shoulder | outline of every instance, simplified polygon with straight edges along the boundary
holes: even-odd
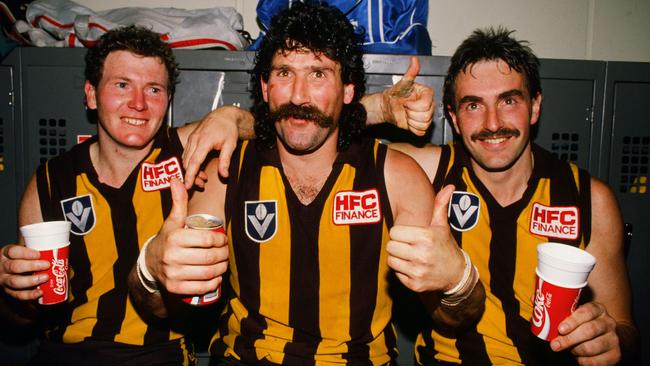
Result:
[[[613,191],[610,186],[605,183],[599,179],[595,177],[591,176],[590,179],[591,194],[591,198],[592,206],[594,211],[601,209],[611,210],[609,212],[615,213],[619,213],[619,208],[617,200]]]
[[[419,147],[406,143],[391,143],[389,146],[390,150],[401,152],[411,157],[421,168],[426,174],[430,182],[433,182],[440,160],[442,149],[439,145],[427,144],[423,147]]]

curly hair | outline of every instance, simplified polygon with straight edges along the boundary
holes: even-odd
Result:
[[[355,33],[354,28],[342,12],[335,8],[323,5],[299,3],[295,3],[288,9],[274,17],[269,30],[256,54],[255,65],[252,71],[251,80],[254,103],[251,109],[256,119],[255,128],[257,144],[263,148],[275,147],[276,137],[275,125],[270,122],[270,113],[268,103],[264,102],[260,80],[268,81],[273,57],[278,51],[287,52],[305,48],[317,54],[322,54],[341,65],[341,79],[344,84],[353,84],[355,88],[354,96],[350,104],[344,104],[339,121],[339,133],[337,147],[339,151],[346,149],[352,140],[359,139],[366,120],[366,112],[360,100],[365,91],[365,71],[363,65],[362,39],[360,34]]]
[[[542,93],[539,71],[539,60],[528,45],[527,41],[514,39],[511,35],[514,31],[499,27],[495,29],[490,27],[485,29],[477,29],[458,47],[451,59],[450,65],[443,85],[443,101],[445,117],[451,122],[449,111],[456,111],[455,98],[455,82],[458,75],[470,68],[476,63],[482,61],[489,61],[502,60],[511,68],[524,75],[526,85],[531,99]]]
[[[101,36],[93,47],[89,48],[85,57],[85,77],[93,86],[97,87],[101,79],[105,60],[111,52],[118,51],[127,51],[140,56],[159,58],[164,64],[166,68],[168,76],[168,86],[169,96],[173,95],[178,79],[179,74],[177,62],[170,46],[161,39],[160,34],[139,26],[132,25],[124,27],[113,29]]]

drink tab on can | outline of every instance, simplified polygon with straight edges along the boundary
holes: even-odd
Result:
[[[217,232],[225,233],[223,222],[223,220],[215,216],[207,214],[195,214],[187,217],[185,223],[188,228],[200,230],[209,230]],[[186,297],[182,299],[185,303],[196,306],[201,306],[210,304],[216,302],[221,296],[221,290],[220,286],[214,291],[201,295]]]

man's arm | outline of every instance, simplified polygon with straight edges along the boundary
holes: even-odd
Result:
[[[49,269],[49,261],[40,260],[40,254],[36,251],[22,245],[22,237],[19,232],[19,244],[10,244],[3,247],[0,253],[0,286],[8,296],[0,299],[0,303],[5,309],[5,313],[10,313],[14,316],[13,320],[19,323],[29,323],[35,320],[37,313],[35,300],[42,296],[42,291],[36,287],[49,279],[46,274],[37,275],[33,273]],[[23,195],[20,206],[18,221],[19,226],[35,223],[43,221],[41,213],[39,200],[36,185],[36,179],[34,175],[30,180]]]
[[[591,183],[592,222],[591,240],[586,250],[597,258],[597,262],[588,279],[588,285],[593,295],[593,301],[578,307],[575,312],[558,325],[560,336],[551,341],[551,348],[556,351],[570,349],[580,364],[593,364],[612,365],[631,356],[634,351],[637,334],[631,315],[630,287],[625,264],[623,242],[623,225],[619,207],[614,195],[608,186],[593,177]]]
[[[199,171],[209,152],[213,150],[220,150],[220,155],[219,175],[227,178],[230,159],[239,139],[245,140],[254,138],[254,117],[249,111],[233,106],[226,105],[218,108],[205,116],[201,121],[197,121],[184,125],[178,129],[179,137],[184,147],[183,158],[183,164],[186,168],[185,177],[185,188],[190,189]]]
[[[395,272],[397,277],[406,287],[419,294],[435,322],[442,328],[451,330],[470,324],[477,320],[483,310],[485,295],[475,270],[468,257],[464,255],[452,237],[447,220],[447,208],[453,186],[449,186],[442,190],[435,199],[431,185],[426,176],[413,160],[400,152],[389,150],[386,163],[386,183],[390,201],[394,212],[395,224],[390,232],[391,239],[387,246],[388,264]]]
[[[188,210],[188,200],[186,191],[180,182],[172,181],[171,189],[173,204],[169,215],[158,233],[141,252],[141,256],[129,275],[129,285],[131,297],[138,308],[152,313],[160,318],[169,316],[165,301],[161,293],[167,292],[187,296],[204,294],[215,290],[222,283],[222,276],[227,270],[228,251],[227,240],[224,234],[206,230],[197,230],[185,228],[185,220]],[[208,166],[216,176],[219,162],[214,160],[214,164]],[[214,185],[218,179],[211,179],[210,184]]]
[[[238,135],[240,139],[254,139],[254,118],[249,111],[233,106],[223,106],[211,112],[197,126],[193,123],[178,130],[183,142],[187,141],[183,158],[183,164],[186,169],[185,178],[185,186],[189,189],[194,182],[201,165],[210,151],[214,149],[221,150],[219,173],[222,177],[227,177],[227,169],[236,140],[232,137]],[[371,94],[363,96],[360,102],[364,105],[367,112],[366,124],[371,125],[387,122],[404,129],[408,129],[417,135],[423,135],[429,127],[432,121],[435,105],[433,88],[413,81],[419,72],[420,66],[418,58],[413,56],[408,69],[401,80],[396,84],[380,93]],[[203,182],[199,180],[198,184],[202,186]]]

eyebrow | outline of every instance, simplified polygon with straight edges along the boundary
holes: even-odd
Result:
[[[512,97],[524,97],[524,93],[521,90],[517,89],[513,89],[499,94],[498,99],[500,100]]]
[[[524,97],[524,93],[521,90],[517,89],[513,89],[500,93],[498,96],[497,100],[502,100],[508,98],[517,96],[518,97]],[[471,95],[467,95],[469,96],[465,96],[458,101],[458,104],[461,104],[471,102],[479,102],[483,101],[483,98],[477,96]]]

